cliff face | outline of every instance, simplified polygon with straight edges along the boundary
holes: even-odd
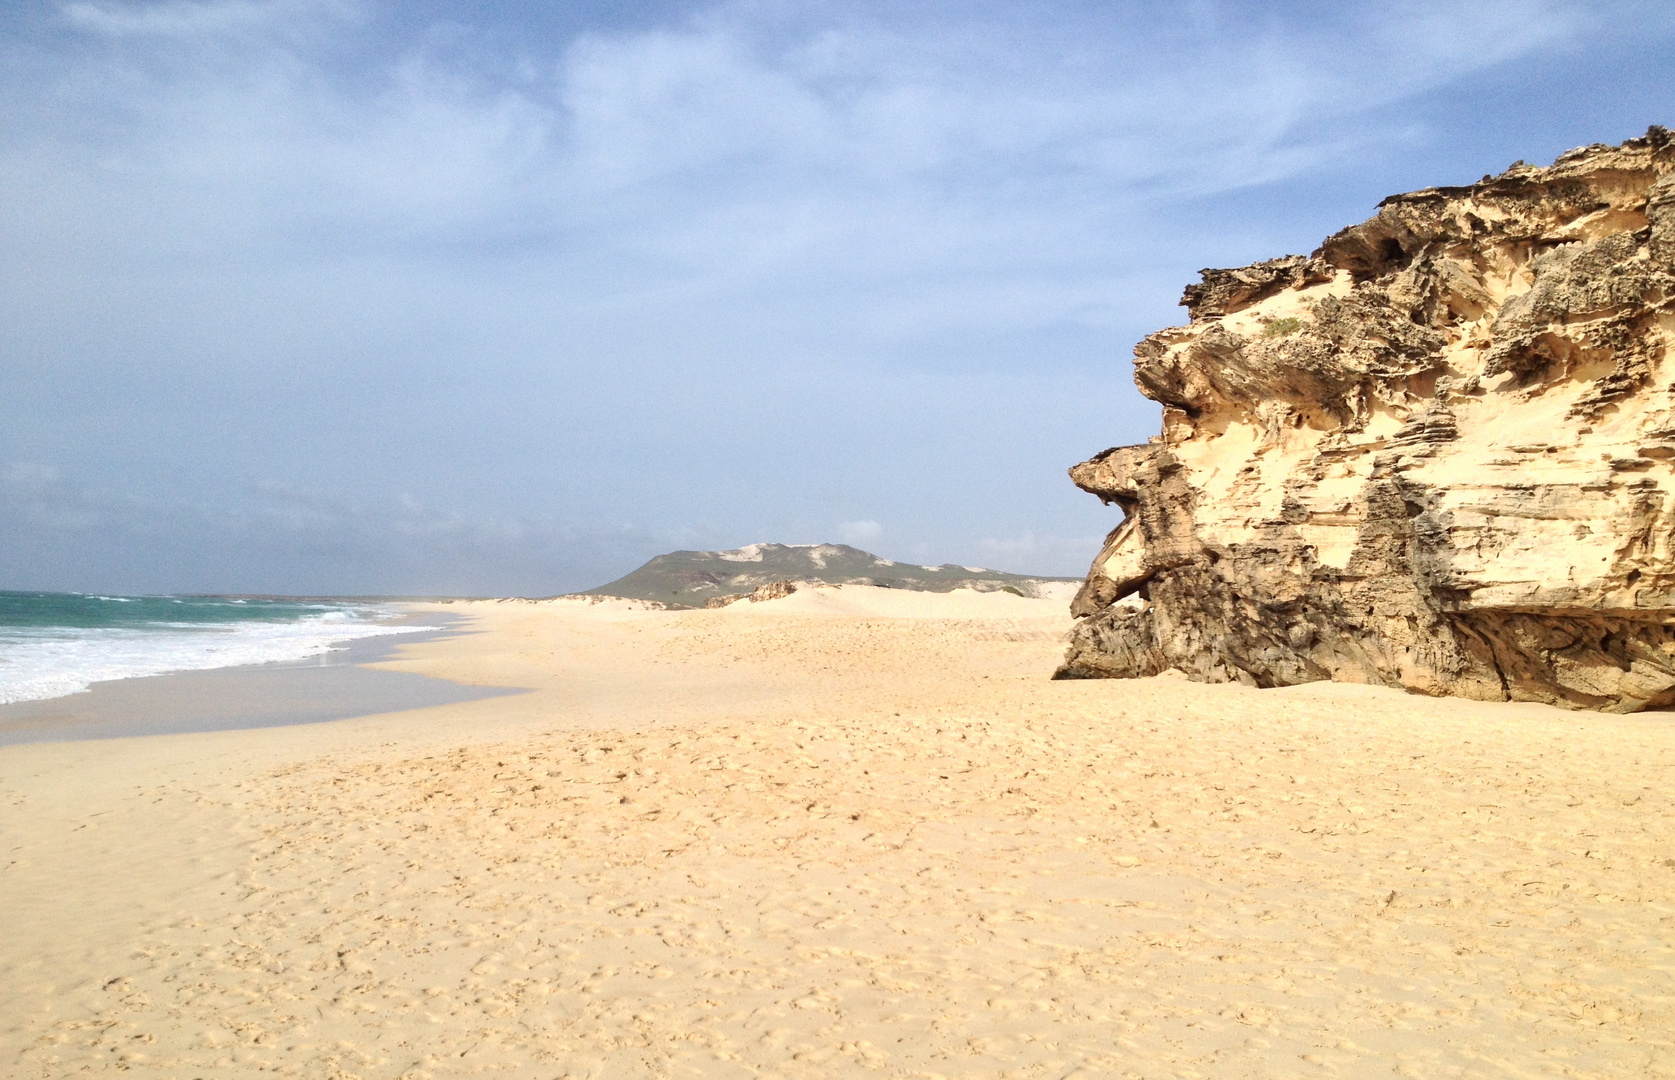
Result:
[[[1642,138],[1570,151],[1547,169],[1521,165],[1469,187],[1430,189],[1387,199],[1373,218],[1330,237],[1315,254],[1211,271],[1185,292],[1191,323],[1147,336],[1135,349],[1135,378],[1143,393],[1164,405],[1163,433],[1145,445],[1111,449],[1070,470],[1074,483],[1127,513],[1096,559],[1072,610],[1080,617],[1060,677],[1137,677],[1176,667],[1196,679],[1273,686],[1325,679],[1403,686],[1418,692],[1628,711],[1675,702],[1675,366],[1666,349],[1675,331],[1675,137],[1657,127]]]

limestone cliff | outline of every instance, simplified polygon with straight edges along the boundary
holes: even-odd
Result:
[[[1546,169],[1521,164],[1469,187],[1429,189],[1385,199],[1374,218],[1329,237],[1316,253],[1204,273],[1184,297],[1191,323],[1150,335],[1135,348],[1135,378],[1143,393],[1164,405],[1163,432],[1147,444],[1108,450],[1070,470],[1075,484],[1124,510],[1073,605],[1078,621],[1061,677],[1138,677],[1176,667],[1196,679],[1273,686],[1325,679],[1402,686],[1418,692],[1627,711],[1675,703],[1675,366],[1666,349],[1675,331],[1675,137],[1657,127],[1638,140],[1571,150]]]

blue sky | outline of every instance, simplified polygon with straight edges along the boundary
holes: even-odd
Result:
[[[302,0],[90,1],[0,8],[0,580],[0,587],[145,591],[544,594],[597,585],[670,548],[846,540],[898,559],[1079,575],[1118,514],[1067,483],[1069,464],[1157,431],[1158,411],[1131,387],[1129,350],[1141,335],[1184,318],[1175,301],[1200,269],[1307,251],[1396,191],[1456,182],[1675,121],[1675,9],[1656,3],[696,3],[451,4]]]

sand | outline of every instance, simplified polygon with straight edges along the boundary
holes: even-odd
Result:
[[[1178,681],[1049,682],[1067,622],[1062,603],[991,594],[930,595],[847,588],[692,613],[570,601],[455,604],[476,633],[406,647],[381,667],[530,692],[410,712],[296,727],[0,748],[0,1075],[32,1078],[130,1073],[174,1077],[814,1077],[1675,1076],[1675,725],[1663,715],[1625,717],[1425,698],[1351,685],[1261,691]]]

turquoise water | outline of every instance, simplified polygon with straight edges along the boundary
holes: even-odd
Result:
[[[344,609],[344,604],[211,596],[115,596],[72,593],[0,591],[0,627],[48,627],[75,628],[173,626],[187,624],[290,621],[327,611]]]
[[[387,605],[342,601],[305,601],[213,596],[123,596],[92,594],[0,591],[0,704],[62,696],[86,690],[92,683],[181,671],[304,659],[325,653],[349,641],[370,636],[408,632],[415,627],[391,625],[397,610]]]

